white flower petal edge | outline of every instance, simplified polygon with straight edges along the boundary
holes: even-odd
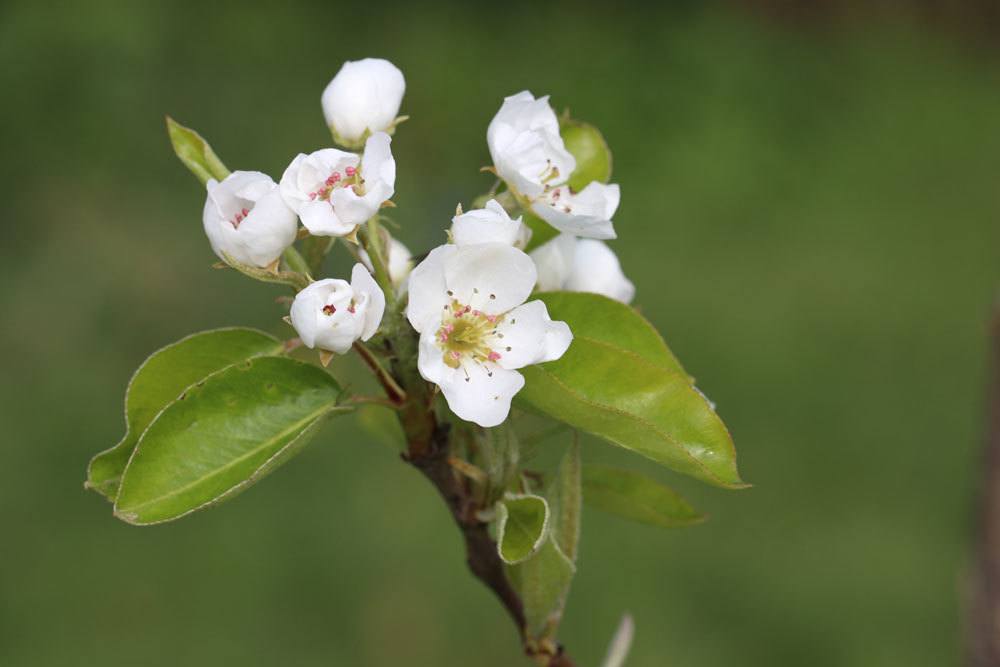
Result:
[[[530,92],[524,91],[507,98],[490,124],[486,138],[497,173],[519,199],[526,200],[533,212],[559,230],[590,238],[605,239],[615,238],[612,220],[619,203],[620,195],[618,185],[593,182],[576,194],[566,184],[577,163],[567,150],[559,132],[558,120],[546,97],[535,99]]]
[[[401,71],[389,61],[376,58],[367,58],[357,61],[346,61],[324,90],[321,97],[321,103],[326,121],[338,143],[350,147],[359,146],[366,133],[391,130],[396,119],[405,90],[405,80]]]
[[[285,171],[280,182],[280,190],[286,204],[297,214],[311,234],[325,236],[347,236],[359,225],[371,218],[394,193],[395,163],[390,148],[391,139],[386,133],[378,132],[369,137],[362,156],[352,153],[330,148],[296,156]]]
[[[635,296],[635,286],[623,273],[620,262],[614,252],[603,242],[591,239],[579,239],[569,234],[562,234],[532,251],[531,256],[536,265],[538,273],[537,289],[542,292],[560,290],[597,293],[624,303],[630,303]]]
[[[533,262],[526,254],[506,243],[488,242],[465,245],[446,245],[436,248],[410,273],[407,318],[421,335],[418,365],[421,376],[440,387],[452,411],[459,417],[486,427],[496,426],[506,420],[513,396],[523,387],[524,377],[514,369],[560,358],[572,341],[572,334],[565,322],[552,322],[542,301],[525,303],[537,279]]]
[[[290,318],[304,345],[341,354],[350,350],[355,340],[368,340],[376,332],[384,314],[385,296],[369,272],[362,264],[358,263],[353,268],[350,284],[341,279],[326,279],[314,282],[297,294],[291,307]]]
[[[258,267],[267,267],[280,258],[284,250],[294,242],[297,228],[295,213],[285,205],[273,180],[264,173],[252,171],[235,171],[220,183],[212,178],[206,183],[207,195],[203,215],[203,225],[211,246],[216,255],[225,261],[227,255],[237,262]]]
[[[531,231],[524,225],[521,218],[511,219],[505,209],[496,200],[490,199],[483,209],[475,209],[455,216],[452,221],[451,234],[452,242],[456,245],[468,245],[478,243],[497,242],[521,248],[525,247],[530,239]]]

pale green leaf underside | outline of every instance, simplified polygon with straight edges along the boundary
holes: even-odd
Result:
[[[612,167],[612,154],[601,132],[594,126],[584,122],[564,118],[560,123],[560,133],[566,148],[576,159],[577,167],[568,179],[568,185],[577,193],[593,181],[607,183],[610,179]]]
[[[500,558],[509,564],[518,563],[528,558],[539,548],[544,537],[549,518],[549,509],[545,498],[533,495],[509,495],[497,503],[497,544]]]
[[[521,596],[528,632],[533,637],[543,636],[555,626],[561,613],[570,584],[575,573],[575,565],[560,549],[549,531],[538,551],[532,556],[519,564],[508,567],[509,576]]]
[[[148,524],[171,520],[231,496],[250,485],[298,450],[321,418],[335,409],[341,389],[329,374],[314,366],[282,357],[260,357],[228,367],[187,390],[184,396],[165,408],[143,434],[124,473],[115,508],[116,516],[134,524]]]
[[[215,372],[236,363],[258,356],[279,354],[282,350],[281,342],[267,333],[245,328],[228,328],[197,333],[160,349],[145,360],[132,377],[127,390],[125,402],[126,434],[118,444],[94,457],[89,466],[86,486],[114,501],[122,473],[142,432],[163,408],[178,397],[185,389]]]
[[[550,524],[553,536],[560,549],[571,562],[575,563],[580,532],[581,512],[581,465],[579,444],[575,438],[563,458],[547,493],[552,518]]]
[[[209,179],[215,178],[218,182],[224,180],[230,173],[208,143],[197,132],[178,123],[168,116],[166,120],[168,134],[175,152],[184,165],[205,185]]]
[[[671,489],[638,473],[605,466],[588,465],[583,467],[582,479],[584,500],[589,505],[624,518],[651,525],[667,528],[688,526],[702,522],[705,518],[695,510],[682,498]]]
[[[632,308],[597,294],[556,292],[537,295],[547,305],[551,318],[568,322],[575,338],[562,359],[522,369],[527,384],[517,396],[519,404],[643,455],[677,471],[722,487],[737,488],[745,486],[737,472],[733,442],[723,423],[652,326]]]

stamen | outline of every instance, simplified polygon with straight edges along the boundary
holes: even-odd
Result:
[[[322,308],[322,312],[327,315],[330,316],[336,312],[336,307],[331,304],[327,304]]]

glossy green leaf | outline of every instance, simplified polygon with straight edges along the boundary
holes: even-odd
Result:
[[[568,184],[573,191],[579,191],[595,180],[606,184],[610,179],[612,167],[612,154],[601,132],[593,125],[565,117],[560,120],[560,132],[567,150],[576,158],[576,168],[568,180]]]
[[[230,173],[208,143],[198,133],[191,129],[181,125],[168,116],[166,122],[168,133],[175,153],[182,162],[204,185],[209,179],[224,180]]]
[[[701,523],[705,517],[692,508],[688,503],[671,489],[639,473],[603,466],[588,465],[583,467],[582,481],[584,499],[589,505],[624,518],[651,525],[667,528],[680,527]]]
[[[197,333],[160,349],[147,358],[134,374],[127,388],[125,400],[126,434],[117,445],[95,456],[89,464],[86,486],[114,501],[120,479],[137,441],[149,424],[163,408],[175,399],[187,388],[210,374],[236,363],[258,356],[281,354],[283,344],[277,339],[263,332],[244,328],[228,328]]]
[[[171,520],[236,494],[298,451],[322,418],[336,409],[341,389],[329,374],[317,367],[283,357],[258,357],[222,370],[191,387],[158,415],[141,437],[123,475],[115,509],[116,516],[132,524],[149,524]]]
[[[527,384],[516,397],[519,405],[547,415],[647,457],[673,469],[715,485],[731,488],[745,487],[737,472],[733,442],[724,424],[650,324],[629,306],[596,294],[556,292],[537,295],[546,303],[551,319],[567,321],[575,337],[562,359],[522,369]]]
[[[497,503],[497,545],[500,558],[509,564],[515,564],[525,560],[538,550],[545,536],[549,517],[549,508],[545,499],[535,495],[508,495]]]
[[[578,441],[575,437],[573,442],[562,459],[547,494],[551,515],[551,529],[555,540],[561,550],[571,562],[576,562],[577,550],[579,539],[581,515],[581,472],[580,449]]]
[[[528,634],[536,638],[553,634],[559,621],[565,601],[565,597],[576,570],[575,565],[560,549],[550,531],[538,551],[531,557],[519,564],[508,567],[508,574],[522,600]]]

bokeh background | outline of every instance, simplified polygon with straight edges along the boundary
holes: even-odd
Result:
[[[602,128],[615,153],[615,178],[624,188],[614,247],[639,288],[637,302],[717,404],[736,438],[742,472],[755,488],[737,493],[702,487],[597,441],[585,441],[584,457],[639,469],[677,487],[712,519],[701,526],[670,533],[586,512],[580,567],[562,637],[582,665],[596,667],[620,615],[629,609],[638,626],[631,667],[949,665],[961,661],[961,578],[969,559],[984,407],[986,324],[1000,276],[1000,53],[993,4],[822,3],[804,12],[782,3],[685,3],[643,10],[614,3],[216,3],[41,2],[8,0],[0,6],[0,312],[2,461],[0,475],[0,665],[480,665],[522,665],[512,628],[498,605],[464,570],[459,539],[433,490],[387,446],[367,436],[349,419],[331,421],[305,453],[235,501],[160,528],[137,529],[113,520],[108,504],[82,487],[86,462],[123,434],[122,395],[131,373],[150,351],[195,330],[245,324],[287,335],[273,289],[218,270],[201,229],[202,192],[170,152],[163,126],[165,112],[203,132],[230,167],[280,173],[294,153],[327,145],[318,94],[343,60],[375,55],[390,58],[407,74],[406,123],[396,135],[398,235],[417,251],[440,242],[454,207],[488,188],[485,128],[504,95],[528,88]]]

